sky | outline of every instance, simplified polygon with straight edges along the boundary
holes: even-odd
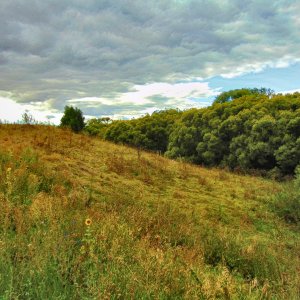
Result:
[[[81,109],[86,118],[109,116],[114,119],[124,119],[135,118],[154,111],[169,108],[207,107],[220,92],[245,87],[266,87],[278,92],[300,91],[300,0],[290,0],[142,0],[0,0],[0,121],[17,122],[24,112],[29,112],[36,120],[58,124],[66,105],[72,105]]]

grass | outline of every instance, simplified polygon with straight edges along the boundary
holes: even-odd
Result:
[[[57,128],[44,126],[0,125],[0,219],[0,299],[300,299],[299,257],[300,249],[300,237],[298,228],[293,222],[289,224],[280,212],[284,210],[282,202],[274,202],[274,195],[280,195],[286,191],[285,185],[269,180],[247,176],[241,176],[217,169],[207,169],[166,159],[160,156],[90,138]],[[86,219],[91,219],[91,224],[86,225]]]
[[[274,197],[274,200],[271,204],[273,205],[274,211],[288,223],[295,224],[299,229],[300,221],[300,168],[296,172],[296,178],[285,186],[283,190]]]

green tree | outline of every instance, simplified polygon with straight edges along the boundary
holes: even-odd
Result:
[[[259,88],[261,89],[255,88],[252,89],[248,88],[244,88],[240,89],[237,89],[224,92],[223,92],[219,95],[218,95],[214,101],[214,103],[225,103],[232,100],[237,99],[244,96],[255,95],[263,95],[270,96],[274,94],[274,91],[270,89],[264,88]]]
[[[151,115],[147,115],[141,118],[123,121],[113,121],[102,119],[90,121],[88,124],[90,133],[94,132],[108,140],[133,146],[143,149],[158,151],[171,158],[179,158],[191,162],[211,166],[218,166],[245,171],[255,170],[273,177],[277,177],[294,174],[297,165],[300,165],[300,93],[284,95],[280,94],[275,95],[271,90],[263,88],[257,89],[238,89],[222,93],[212,106],[199,109],[194,108],[184,111],[172,110],[156,111]]]
[[[284,144],[275,151],[275,157],[278,165],[283,174],[292,174],[293,172],[296,168],[300,161],[300,137],[296,140],[292,137],[288,135],[287,134],[284,138],[285,144]]]
[[[101,118],[93,118],[88,120],[86,125],[85,128],[85,132],[86,132],[90,135],[104,137],[106,130],[108,126],[112,121],[109,117],[103,117]]]
[[[75,108],[71,106],[65,106],[64,113],[63,117],[62,117],[60,125],[63,126],[71,128],[72,130],[73,131],[77,133],[84,129],[85,126],[84,119],[83,115],[81,110],[75,107]]]
[[[133,127],[130,122],[122,120],[118,120],[111,123],[109,127],[107,129],[104,137],[105,139],[113,142],[118,143],[133,145],[133,141],[132,130]]]
[[[180,118],[181,112],[174,109],[169,109],[171,110],[156,111],[150,116],[149,114],[137,119],[108,122],[105,127],[101,129],[101,133],[105,131],[104,136],[105,139],[118,143],[123,143],[143,149],[146,149],[165,153],[167,149],[169,141],[169,137],[172,130],[172,127],[176,120]]]

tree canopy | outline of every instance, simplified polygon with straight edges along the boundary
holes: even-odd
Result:
[[[81,131],[85,127],[84,118],[81,110],[75,107],[75,108],[71,106],[65,106],[63,118],[62,116],[60,125],[63,126],[71,128],[72,130],[73,131],[77,133]]]
[[[274,91],[270,89],[266,88],[259,88],[261,89],[255,88],[251,88],[253,89],[247,88],[243,88],[241,89],[236,89],[228,91],[223,92],[219,95],[218,95],[214,101],[214,103],[224,103],[244,96],[255,95],[265,95],[270,96],[274,94]]]
[[[190,109],[185,111],[169,110],[154,113],[137,119],[122,121],[115,121],[102,125],[98,129],[98,134],[104,138],[113,142],[126,144],[150,150],[158,151],[173,159],[179,158],[191,162],[209,166],[218,166],[245,171],[256,170],[273,177],[278,177],[294,174],[296,167],[300,165],[300,93],[284,95],[280,94],[275,95],[271,90],[264,88],[260,89],[243,89],[226,92],[218,96],[212,106],[199,109]]]

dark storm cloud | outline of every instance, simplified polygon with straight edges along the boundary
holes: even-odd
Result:
[[[220,74],[230,76],[284,63],[291,63],[300,59],[299,1],[286,0],[276,1],[263,0],[243,1],[234,0],[188,1],[162,0],[152,1],[130,0],[101,1],[91,0],[43,0],[1,0],[0,8],[0,90],[11,93],[11,98],[24,103],[46,101],[53,108],[61,110],[69,99],[89,97],[110,98],[114,107],[114,99],[120,94],[129,91],[133,85],[141,85],[152,82],[174,82],[181,79],[200,77],[206,78]],[[115,108],[95,106],[89,110],[95,109],[93,114]],[[165,103],[158,98],[154,102],[162,108]],[[126,107],[119,103],[118,113]],[[134,109],[128,104],[127,109]]]

